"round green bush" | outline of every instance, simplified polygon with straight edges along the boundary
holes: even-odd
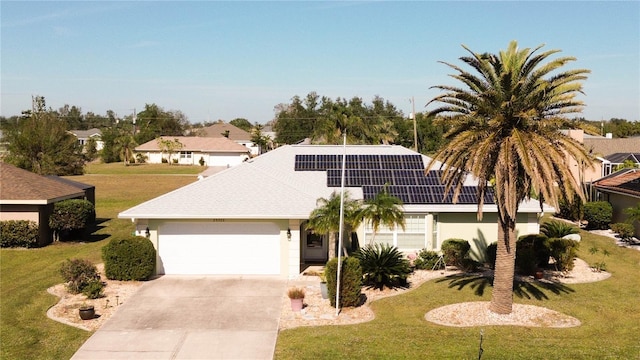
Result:
[[[551,254],[547,237],[542,234],[531,234],[521,236],[516,243],[516,267],[519,267],[523,274],[530,275],[534,273],[537,268],[544,268],[548,266],[549,260]]]
[[[467,257],[471,247],[468,241],[461,239],[447,239],[442,243],[441,248],[446,264],[461,267],[463,266],[463,259]]]
[[[612,219],[613,213],[613,209],[610,203],[603,201],[597,201],[595,202],[589,202],[585,204],[584,209],[584,219],[587,223],[586,227],[590,230],[598,229],[601,230],[607,230]]]
[[[117,280],[148,280],[154,273],[156,265],[156,251],[151,241],[146,238],[134,236],[128,238],[111,240],[102,250],[102,256],[105,266],[105,273],[108,279]]]
[[[361,294],[362,288],[362,279],[363,275],[359,260],[352,256],[342,259],[342,263],[340,289],[340,307],[354,307],[362,305],[362,298]],[[327,262],[324,273],[326,277],[329,296],[331,306],[336,307],[337,272],[338,266],[338,259],[334,258]]]

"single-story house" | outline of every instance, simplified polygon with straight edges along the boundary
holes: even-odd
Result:
[[[637,206],[640,201],[640,169],[623,169],[594,182],[593,185],[599,193],[599,199],[610,203],[613,208],[613,223],[622,222],[627,221],[627,215],[623,213],[625,209]],[[636,236],[640,236],[640,223],[634,223]]]
[[[121,212],[118,217],[130,219],[135,223],[137,235],[147,234],[157,250],[157,274],[268,274],[294,278],[308,264],[326,262],[328,253],[327,237],[314,234],[305,227],[310,214],[317,206],[317,200],[340,190],[340,164],[344,150],[342,146],[300,145],[286,145],[236,166]],[[497,209],[490,198],[485,200],[483,220],[478,221],[474,181],[469,178],[457,204],[452,203],[450,196],[444,197],[437,170],[425,174],[425,167],[432,159],[401,146],[389,145],[355,145],[346,147],[346,187],[352,199],[362,199],[375,195],[387,182],[390,193],[403,199],[406,224],[406,229],[379,229],[374,242],[391,244],[408,253],[425,248],[438,251],[443,241],[450,238],[462,238],[470,241],[476,258],[482,258],[487,244],[497,240]],[[518,235],[539,233],[540,204],[535,201],[521,203],[517,224]],[[350,237],[362,246],[372,239],[372,227],[363,225]],[[554,211],[545,205],[545,211]]]
[[[68,132],[74,135],[78,139],[78,143],[84,147],[86,146],[89,139],[94,139],[96,143],[96,150],[100,151],[104,148],[104,143],[101,137],[101,131],[96,128],[85,130],[69,130]]]
[[[69,199],[82,199],[86,197],[83,189],[58,180],[51,179],[16,167],[5,163],[0,163],[0,220],[27,220],[36,222],[39,227],[39,247],[53,242],[53,235],[49,225],[49,218],[56,202]]]
[[[225,137],[239,144],[244,146],[250,150],[251,156],[255,156],[259,155],[259,146],[253,143],[251,134],[250,133],[231,124],[221,121],[205,128],[201,129],[201,136],[217,138],[220,137]]]
[[[173,141],[178,141],[183,147],[171,155],[171,161],[177,158],[178,164],[189,165],[199,165],[202,159],[204,165],[218,167],[230,167],[238,165],[249,158],[249,150],[245,147],[235,142],[224,137],[213,138],[209,137],[173,136],[163,137],[164,140]],[[168,162],[170,154],[162,151],[158,142],[159,139],[154,139],[135,148],[134,153],[145,155],[148,163],[162,163],[163,158]]]

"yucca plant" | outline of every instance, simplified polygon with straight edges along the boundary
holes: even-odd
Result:
[[[541,232],[549,238],[561,238],[567,235],[572,234],[576,234],[579,232],[577,228],[567,223],[559,221],[551,221],[545,223],[541,225]]]
[[[390,288],[400,286],[405,286],[407,277],[411,272],[409,261],[404,256],[396,247],[385,244],[375,244],[373,245],[368,245],[358,250],[354,255],[360,262],[364,278],[364,283],[373,287],[381,290],[386,286]]]

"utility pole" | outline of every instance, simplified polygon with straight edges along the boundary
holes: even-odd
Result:
[[[411,102],[412,100],[412,114],[414,129],[414,151],[418,152],[417,137],[417,122],[415,110],[415,100],[413,96],[412,96]]]

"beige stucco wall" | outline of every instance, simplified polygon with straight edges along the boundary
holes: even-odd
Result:
[[[624,215],[624,210],[630,207],[635,207],[640,201],[640,199],[632,197],[627,195],[623,195],[614,193],[608,193],[607,195],[608,199],[605,199],[612,205],[613,211],[612,223],[625,222],[628,217],[625,213]],[[636,222],[634,224],[636,237],[640,236],[640,223]]]
[[[475,213],[444,213],[438,215],[438,233],[436,250],[439,250],[442,243],[447,239],[456,238],[469,241],[471,248],[470,254],[473,259],[480,261],[484,261],[486,247],[490,244],[497,241],[498,229],[496,213],[485,213],[482,220],[478,221]],[[537,214],[530,214],[522,213],[518,215],[516,228],[517,236],[520,236],[539,232]]]
[[[24,220],[33,221],[39,224],[39,207],[36,205],[2,205],[0,213],[0,220],[4,221],[13,220]]]

